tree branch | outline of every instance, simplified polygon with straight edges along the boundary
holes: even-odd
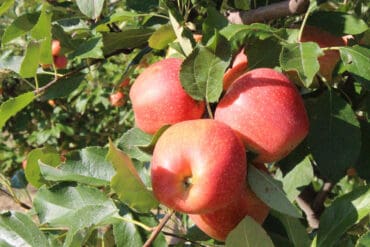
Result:
[[[106,55],[103,59],[96,59],[91,62],[88,64],[75,68],[71,71],[61,76],[56,78],[49,82],[45,85],[35,90],[34,91],[34,92],[36,95],[41,93],[62,79],[65,79],[76,74],[81,71],[93,65],[101,62],[115,55],[117,55],[121,53],[128,54],[133,51],[131,50],[133,49],[122,49],[115,51],[110,54]]]
[[[150,236],[144,244],[143,247],[150,247],[152,243],[156,238],[163,228],[168,221],[171,217],[174,212],[172,209],[171,211],[167,213],[155,229],[151,234]]]
[[[334,186],[333,183],[329,182],[325,182],[322,189],[316,196],[312,204],[312,207],[316,214],[321,215],[321,214],[325,208],[324,205],[324,203],[328,195]]]
[[[18,200],[15,200],[11,194],[7,191],[1,188],[0,187],[0,191],[4,193],[4,194],[12,199],[23,208],[28,210],[31,209],[31,206],[25,203]]]
[[[247,11],[232,11],[227,13],[227,18],[230,23],[239,24],[249,24],[257,22],[262,22],[275,19],[286,16],[300,14],[304,13],[307,9],[309,5],[309,0],[288,0],[280,2],[271,4],[266,6],[251,10]]]

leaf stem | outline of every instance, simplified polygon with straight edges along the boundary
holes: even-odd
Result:
[[[208,114],[211,119],[214,119],[213,113],[209,102],[207,100],[206,105]]]
[[[119,219],[128,223],[131,223],[140,227],[147,231],[153,231],[153,227],[150,227],[146,225],[141,222],[137,221],[136,220],[123,217],[119,216],[117,216],[113,218]]]
[[[143,247],[150,247],[152,243],[156,238],[163,228],[168,221],[170,219],[174,212],[174,210],[170,210],[164,217],[158,225],[151,234],[147,241],[144,243]]]

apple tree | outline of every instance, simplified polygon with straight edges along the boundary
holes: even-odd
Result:
[[[0,173],[0,193],[23,209],[0,210],[0,246],[285,246],[333,246],[370,246],[370,59],[369,2],[364,0],[352,1],[285,0],[281,1],[213,0],[74,0],[0,0]],[[250,93],[252,101],[243,104],[243,110],[221,115],[219,108],[230,104],[222,102],[232,93],[236,99],[242,99],[239,85],[256,75],[260,74],[251,87],[259,88],[259,94]],[[195,180],[203,181],[201,190],[212,191],[212,200],[205,194],[192,194],[192,204],[175,208],[163,198],[178,200],[171,192],[183,186],[187,189],[195,187]],[[234,125],[247,127],[260,140],[274,144],[276,136],[290,139],[271,156]],[[170,166],[169,163],[177,165],[176,177],[182,176],[183,184],[177,187],[163,182],[173,180],[166,172],[156,173],[153,167]],[[192,160],[206,164],[199,171],[182,174],[179,158],[190,164],[190,158],[179,152],[184,145]],[[209,163],[221,161],[228,170],[215,172]],[[178,123],[191,120],[204,123],[181,129]],[[197,211],[196,207],[206,199],[217,203]],[[296,100],[287,100],[289,95],[275,86],[292,89]],[[304,117],[288,114],[288,108]],[[238,193],[239,187],[247,188],[244,194]],[[268,82],[258,86],[259,77]],[[237,171],[229,167],[238,162]],[[169,82],[179,84],[175,89]],[[167,64],[156,69],[156,64]],[[239,124],[239,118],[248,120]]]

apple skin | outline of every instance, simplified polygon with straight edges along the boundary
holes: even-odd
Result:
[[[199,119],[205,110],[205,106],[204,102],[198,102],[191,98],[182,87],[179,76],[182,60],[177,58],[168,58],[155,63],[148,67],[138,76],[130,90],[130,97],[135,117],[136,125],[143,131],[152,135],[163,126],[187,120],[195,119]]]
[[[321,48],[339,46],[346,46],[348,42],[347,38],[343,37],[339,37],[332,34],[326,31],[321,29],[314,26],[305,26],[302,35],[300,42],[316,42]],[[319,72],[329,83],[332,79],[332,73],[336,65],[340,59],[339,51],[335,50],[331,50],[329,51],[324,51],[324,55],[319,57],[318,59],[320,66]]]
[[[178,123],[168,128],[159,139],[154,149],[151,170],[152,185],[154,194],[159,201],[168,207],[180,212],[187,213],[206,213],[223,207],[239,198],[240,194],[244,189],[246,179],[247,167],[245,150],[241,141],[230,127],[218,121],[211,119],[199,119],[197,120],[190,120]]]
[[[58,40],[52,40],[52,46],[51,44],[52,52],[52,56],[58,56],[60,54],[61,48],[60,41]]]
[[[109,98],[111,105],[117,107],[123,106],[125,102],[124,101],[124,94],[122,92],[118,91],[119,92],[112,93]]]
[[[217,210],[206,214],[190,214],[189,216],[192,221],[204,232],[211,237],[217,240],[221,241],[225,241],[228,235],[239,223],[243,219],[247,216],[249,216],[259,223],[262,224],[268,215],[269,213],[269,207],[258,198],[255,194],[250,188],[248,184],[245,185],[245,190],[240,194],[240,198],[232,203],[223,208]],[[254,164],[256,168],[265,172],[268,173],[268,172],[264,164]]]
[[[215,119],[227,124],[236,131],[243,141],[247,149],[258,154],[254,161],[265,163],[280,160],[293,150],[307,135],[309,128],[309,122],[302,98],[295,86],[286,76],[272,69],[266,68],[259,68],[248,72],[237,79],[232,85],[216,107],[215,115]]]
[[[223,80],[223,90],[226,91],[235,80],[240,76],[246,72],[248,65],[248,60],[246,55],[245,54],[244,49],[242,49],[235,57],[232,64],[232,67],[227,70],[224,75]]]
[[[66,68],[68,61],[68,59],[63,55],[59,56],[54,56],[53,59],[55,66],[58,69],[62,69]]]

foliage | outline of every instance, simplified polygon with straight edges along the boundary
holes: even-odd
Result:
[[[25,176],[31,185],[38,188],[32,204],[32,210],[25,213],[12,211],[0,213],[0,246],[142,246],[168,210],[157,202],[152,193],[149,170],[151,155],[156,142],[167,126],[154,135],[145,134],[134,126],[134,117],[128,95],[130,86],[141,71],[150,64],[166,57],[180,57],[184,59],[180,75],[182,86],[194,99],[206,101],[210,117],[214,108],[222,96],[222,77],[235,55],[243,48],[248,58],[248,70],[260,67],[270,67],[285,73],[295,82],[305,102],[310,119],[310,131],[306,140],[283,160],[267,165],[272,176],[249,167],[248,180],[254,192],[271,208],[271,213],[261,227],[251,217],[246,217],[226,239],[226,246],[280,246],[368,246],[370,222],[370,189],[368,183],[370,176],[370,58],[369,3],[365,1],[332,1],[321,3],[311,2],[308,13],[297,16],[286,16],[269,22],[246,25],[229,23],[224,13],[232,9],[247,10],[270,4],[278,1],[206,0],[152,0],[148,1],[78,0],[74,1],[58,0],[2,0],[0,4],[0,129],[0,189],[17,200],[13,187],[22,187],[19,176],[22,161],[27,160]],[[177,246],[213,246],[222,244],[204,235],[185,215],[177,213],[171,218],[176,226],[170,229],[165,228],[155,239],[151,246],[167,246],[170,241],[175,241]],[[317,26],[337,36],[352,35],[347,46],[320,47],[317,42],[298,42],[304,25]],[[311,205],[314,209],[326,183],[332,184],[331,192],[325,195],[319,215],[320,227],[313,230],[300,203],[303,195],[311,192]],[[320,64],[319,57],[327,51],[337,51],[338,61],[329,81],[319,73]],[[53,39],[59,40],[62,47],[61,54],[68,58],[68,68],[58,69],[52,64],[51,43]],[[120,90],[125,96],[125,104],[119,107],[111,106],[108,95]],[[203,34],[200,42],[194,41],[193,34]],[[121,84],[127,78],[129,83]]]

